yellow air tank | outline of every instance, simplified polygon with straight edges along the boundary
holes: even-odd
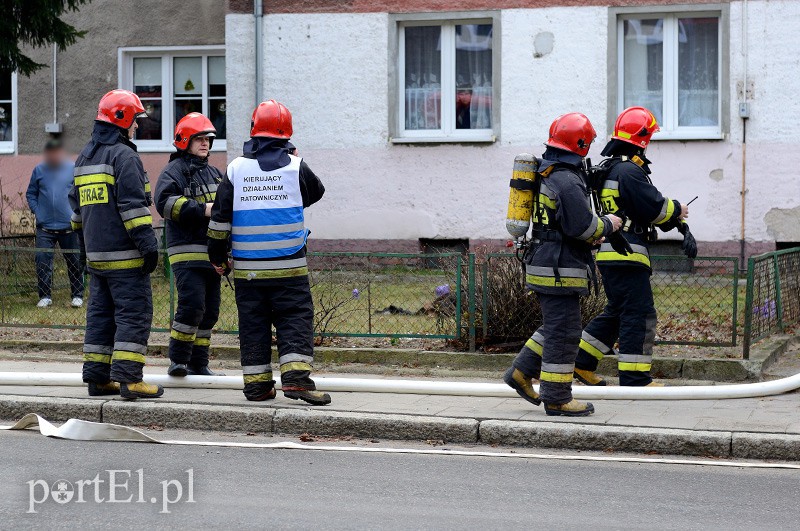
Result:
[[[512,180],[511,179],[506,226],[507,230],[514,239],[519,239],[526,235],[530,227],[533,205],[533,189],[536,179],[536,172],[538,168],[538,162],[534,155],[525,153],[515,156]]]

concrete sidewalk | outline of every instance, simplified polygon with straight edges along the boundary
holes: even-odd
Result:
[[[364,393],[334,393],[332,406],[312,408],[281,397],[266,403],[247,403],[239,390],[168,389],[159,400],[130,402],[115,398],[89,398],[84,388],[0,386],[0,419],[14,420],[35,411],[54,421],[76,418],[135,426],[283,434],[309,434],[366,438],[418,440],[538,447],[783,460],[800,460],[800,393],[757,399],[670,401],[594,401],[597,413],[591,417],[574,419],[547,417],[541,407],[537,408],[520,399]],[[79,372],[79,364],[16,361],[1,361],[0,371]],[[149,373],[164,374],[164,367],[146,367]]]

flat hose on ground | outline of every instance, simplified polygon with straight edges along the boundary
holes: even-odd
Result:
[[[657,388],[608,386],[604,387],[573,386],[573,394],[578,399],[641,400],[680,400],[748,398],[783,394],[800,388],[800,373],[790,377],[772,381],[743,384],[700,386],[678,386]],[[518,396],[513,390],[502,383],[460,382],[429,380],[327,377],[315,376],[315,381],[319,390],[337,392],[386,393],[509,398]],[[162,375],[146,375],[147,383],[159,384],[167,388],[231,389],[241,391],[243,384],[241,376],[190,376],[179,378]],[[23,372],[0,372],[0,385],[74,387],[83,386],[81,375],[73,373]],[[280,389],[279,379],[276,386]]]

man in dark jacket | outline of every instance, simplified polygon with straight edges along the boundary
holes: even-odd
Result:
[[[66,262],[72,297],[71,304],[75,308],[83,306],[84,281],[83,276],[84,272],[80,254],[80,246],[77,235],[70,226],[71,210],[67,197],[73,185],[74,164],[67,158],[60,140],[53,138],[46,143],[44,150],[44,161],[34,168],[26,194],[28,204],[36,219],[36,247],[35,262],[38,281],[39,307],[44,308],[52,305],[53,254],[57,243],[61,248]]]
[[[543,324],[519,354],[504,376],[504,381],[526,400],[536,405],[543,403],[548,416],[587,416],[594,412],[593,405],[572,399],[571,386],[581,331],[580,296],[588,294],[589,283],[594,274],[592,247],[621,226],[621,219],[613,215],[598,217],[592,209],[582,162],[597,134],[587,117],[578,113],[569,113],[556,119],[551,126],[547,147],[538,171],[540,181],[537,210],[533,211],[533,247],[526,257],[526,280],[529,288],[536,293],[542,312]],[[535,392],[532,382],[539,379],[541,396]]]
[[[656,313],[650,279],[652,271],[649,253],[649,245],[655,241],[655,227],[665,232],[677,227],[684,235],[684,252],[693,259],[697,254],[696,244],[687,226],[683,221],[688,214],[688,207],[675,200],[665,198],[651,182],[649,164],[645,151],[653,134],[659,130],[655,116],[643,107],[633,107],[623,111],[617,119],[612,138],[601,154],[612,157],[607,161],[608,173],[600,193],[603,211],[618,214],[626,219],[622,233],[634,251],[626,255],[618,254],[607,242],[602,245],[596,257],[608,301],[603,313],[590,322],[583,332],[574,376],[586,385],[606,385],[605,381],[595,374],[599,361],[612,351],[619,340],[618,367],[621,386],[662,386],[652,381],[651,375],[652,351],[656,333]]]
[[[216,375],[208,368],[211,332],[218,319],[220,308],[220,277],[208,260],[207,247],[207,229],[212,207],[222,175],[220,171],[208,163],[208,156],[216,131],[209,119],[200,113],[190,113],[180,120],[176,127],[174,144],[177,149],[159,177],[155,195],[156,208],[165,220],[168,253],[178,293],[178,307],[172,323],[169,348],[170,366],[167,373],[172,376],[200,375],[211,376]]]
[[[118,89],[108,93],[101,99],[92,137],[76,161],[74,185],[69,197],[72,210],[72,228],[81,231],[86,250],[87,266],[91,279],[84,348],[83,380],[87,383],[90,396],[120,394],[125,398],[156,398],[163,394],[163,388],[143,382],[143,369],[153,314],[150,278],[158,263],[158,244],[152,226],[150,185],[135,146],[130,140],[137,127],[136,118],[145,114],[139,97],[129,91]]]
[[[271,366],[272,325],[276,329],[282,389],[287,398],[303,400],[313,405],[330,404],[330,395],[317,390],[311,376],[314,349],[313,338],[313,303],[309,284],[306,251],[307,230],[304,225],[304,209],[322,199],[325,188],[289,142],[293,132],[291,114],[281,103],[272,100],[260,103],[253,113],[250,142],[245,143],[243,156],[232,161],[218,190],[209,227],[209,258],[221,274],[228,265],[228,250],[232,248],[233,263],[239,321],[240,351],[244,377],[244,395],[250,401],[264,401],[276,396]]]

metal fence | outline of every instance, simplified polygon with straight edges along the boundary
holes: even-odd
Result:
[[[524,291],[522,266],[511,253],[480,254],[309,253],[310,278],[315,307],[315,334],[325,337],[371,337],[448,339],[458,342],[465,348],[510,346],[527,338],[542,320],[535,298]],[[690,345],[737,346],[739,336],[744,335],[744,357],[748,356],[751,343],[800,321],[800,248],[756,256],[749,260],[746,289],[741,288],[737,258],[705,257],[689,260],[681,256],[653,256],[653,292],[659,316],[657,342]],[[84,328],[85,308],[71,308],[68,270],[61,254],[78,252],[6,246],[0,248],[0,270],[4,276],[0,290],[0,325],[45,328]],[[178,301],[170,268],[163,262],[152,278],[154,314],[153,331],[167,331]],[[54,253],[53,286],[53,307],[37,309],[37,275],[34,257],[37,252]],[[234,291],[223,285],[221,317],[216,330],[221,333],[237,333],[237,316]],[[581,300],[586,321],[601,311],[605,301],[602,290]]]
[[[743,357],[748,360],[751,344],[775,332],[784,332],[786,328],[800,323],[800,247],[784,250],[771,252],[752,257],[748,260],[747,278],[745,326]]]

